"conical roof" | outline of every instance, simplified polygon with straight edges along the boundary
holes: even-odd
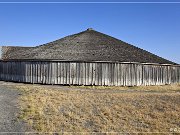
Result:
[[[174,63],[170,61],[153,54],[149,52],[129,44],[120,40],[107,35],[96,31],[92,29],[87,29],[87,30],[79,33],[68,36],[52,42],[42,45],[36,47],[26,48],[22,47],[14,49],[14,51],[9,51],[6,55],[6,59],[43,59],[60,60],[81,61],[107,61],[130,62],[151,63],[170,64],[174,64]]]

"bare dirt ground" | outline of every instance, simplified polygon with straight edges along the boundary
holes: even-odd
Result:
[[[21,91],[16,90],[11,88],[6,85],[9,83],[0,82],[0,134],[22,134],[26,131],[30,131],[29,130],[28,126],[26,126],[26,123],[21,120],[17,119],[17,114],[19,113],[19,109],[20,110],[17,102],[19,101],[17,100],[21,94]]]

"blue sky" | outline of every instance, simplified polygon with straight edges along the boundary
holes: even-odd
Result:
[[[63,37],[69,35],[83,31],[90,27],[96,30],[112,36],[117,38],[165,58],[175,62],[180,63],[180,4],[4,4],[0,3],[0,45],[23,46],[34,46],[46,43]],[[45,0],[38,0],[41,1],[47,1]],[[16,1],[14,0],[8,0],[11,1]]]

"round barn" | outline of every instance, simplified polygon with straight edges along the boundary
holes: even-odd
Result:
[[[65,37],[49,43],[34,47],[26,47],[4,46],[0,46],[0,80],[9,81],[23,82],[30,83],[53,84],[72,85],[96,85],[119,86],[127,86],[150,85],[162,85],[174,83],[180,83],[180,66],[175,63],[160,57],[137,47],[115,38],[102,33],[96,31],[90,28],[82,32]]]

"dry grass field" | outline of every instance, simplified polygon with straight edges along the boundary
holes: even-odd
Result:
[[[32,126],[35,131],[42,132],[56,132],[70,134],[70,132],[74,132],[84,134],[88,134],[91,132],[97,133],[100,132],[107,132],[112,133],[117,132],[121,133],[134,132],[144,133],[157,132],[157,134],[170,134],[164,132],[169,132],[180,133],[180,85],[155,86],[141,87],[87,87],[83,86],[79,87],[61,87],[34,85],[19,85],[15,87],[24,92],[20,98],[21,113],[19,114],[19,118],[25,120]],[[175,132],[171,131],[175,129]]]

